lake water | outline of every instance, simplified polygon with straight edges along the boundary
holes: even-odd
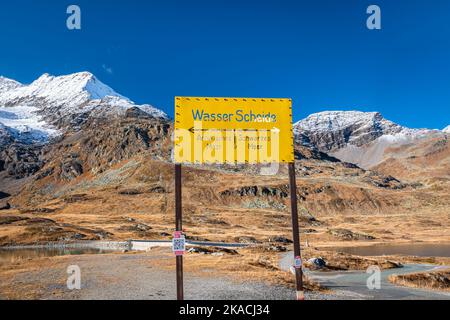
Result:
[[[114,252],[111,250],[105,250],[89,248],[38,248],[36,249],[0,249],[0,260],[23,259],[32,258],[47,257],[69,255],[94,254],[100,254]]]
[[[439,243],[435,244],[425,243],[410,243],[406,244],[380,244],[367,246],[347,247],[334,247],[329,249],[354,255],[367,256],[397,255],[405,255],[425,257],[450,257],[450,243]]]

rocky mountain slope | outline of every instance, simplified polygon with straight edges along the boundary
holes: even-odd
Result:
[[[294,125],[294,131],[296,135],[296,141],[300,144],[308,146],[329,154],[343,161],[353,163],[367,169],[373,168],[383,163],[385,172],[391,174],[397,173],[404,177],[417,171],[417,166],[405,166],[403,173],[398,170],[390,172],[388,163],[394,158],[402,162],[408,162],[411,157],[420,157],[436,151],[432,149],[436,141],[444,149],[448,149],[448,126],[445,130],[414,129],[403,127],[384,118],[380,113],[374,112],[344,111],[328,111],[310,115],[305,119],[298,122]],[[424,158],[420,169],[422,174],[427,170],[433,171],[435,167]],[[439,164],[436,172],[429,175],[435,176],[442,171]],[[448,163],[448,153],[440,157]],[[450,172],[448,171],[444,174],[448,177]],[[419,145],[423,150],[419,151]]]
[[[376,112],[368,112],[368,113],[356,111],[325,111],[327,112],[316,113],[298,122],[293,126],[298,140],[301,144],[312,146],[324,152],[331,152],[340,149],[349,145],[353,145],[358,147],[363,146],[371,142],[384,135],[394,135],[402,132],[404,128],[394,123],[383,118],[381,114]]]
[[[3,181],[4,189],[8,178],[15,180],[25,178],[37,172],[45,164],[44,154],[52,156],[53,150],[59,140],[63,140],[77,132],[88,137],[89,128],[93,127],[96,123],[105,122],[111,123],[131,117],[140,118],[150,118],[165,124],[170,119],[165,113],[149,105],[137,105],[104,84],[88,71],[69,75],[56,77],[45,74],[29,85],[24,85],[10,79],[0,78],[0,177]]]
[[[8,86],[0,95],[0,119],[3,141],[0,147],[0,205],[7,210],[0,210],[0,244],[26,243],[88,239],[168,238],[173,228],[173,166],[170,160],[172,123],[165,114],[149,105],[137,105],[115,92],[88,72],[60,77],[43,76],[28,86],[3,80]],[[299,204],[302,226],[310,239],[338,239],[332,228],[351,230],[345,234],[368,234],[385,239],[403,237],[402,227],[405,220],[409,221],[408,230],[415,225],[421,233],[416,239],[427,239],[427,231],[438,237],[448,224],[449,193],[446,188],[432,188],[413,179],[403,179],[388,172],[393,166],[379,164],[379,171],[365,169],[338,159],[337,152],[348,147],[364,148],[386,136],[407,135],[410,131],[384,119],[378,114],[352,113],[352,120],[329,114],[328,121],[315,117],[296,125],[297,142],[295,149]],[[282,165],[277,176],[260,176],[255,166],[183,166],[183,205],[186,228],[191,238],[246,242],[262,241],[273,236],[290,237],[290,223],[287,169]],[[432,156],[417,153],[418,157],[432,157],[437,165],[446,151],[447,143],[439,140],[440,135],[435,142]],[[411,153],[416,144],[406,144],[405,157]],[[438,217],[439,222],[422,218],[422,214]],[[386,148],[384,153],[403,154],[397,150]],[[445,178],[445,171],[435,175]],[[374,224],[367,225],[368,216]]]

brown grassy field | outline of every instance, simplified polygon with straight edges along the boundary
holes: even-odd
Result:
[[[327,251],[321,248],[332,246],[352,246],[379,243],[422,242],[450,242],[450,196],[446,187],[436,189],[431,186],[405,183],[341,163],[304,159],[297,162],[297,181],[302,245],[309,244],[303,251],[305,260],[318,256],[325,257],[331,270],[346,270],[363,269],[375,263],[383,268],[390,268],[398,261],[411,261],[441,264],[449,262],[433,258],[392,257],[374,258],[357,257]],[[0,211],[0,245],[32,244],[59,241],[157,239],[170,239],[174,228],[174,203],[173,164],[140,156],[117,164],[97,175],[89,173],[68,182],[59,181],[50,176],[33,182],[25,187],[19,195],[10,199],[13,209]],[[259,279],[277,284],[292,285],[292,276],[278,268],[279,253],[268,250],[273,244],[291,248],[290,244],[274,242],[274,237],[292,239],[291,216],[289,209],[287,169],[283,166],[277,176],[260,176],[253,170],[234,172],[228,168],[201,168],[185,166],[183,172],[183,227],[188,239],[260,244],[259,248],[238,250],[239,260],[235,255],[225,254],[221,256],[214,255],[188,254],[186,258],[187,272],[204,274],[212,271],[230,275],[238,279]],[[0,275],[3,285],[2,291],[14,295],[17,284],[10,281],[16,274],[40,269],[68,258],[49,258],[4,262],[0,266]],[[162,268],[173,268],[173,258],[154,262]],[[310,289],[319,289],[315,284],[307,282]]]
[[[140,160],[130,161],[95,177],[84,177],[50,190],[56,185],[40,181],[13,199],[13,209],[0,211],[0,245],[25,244],[53,241],[70,241],[92,239],[169,239],[174,228],[173,166],[166,162]],[[439,192],[431,189],[406,187],[400,189],[376,186],[377,178],[361,172],[334,165],[304,161],[297,166],[314,166],[314,172],[304,177],[300,171],[297,180],[302,239],[315,246],[344,244],[355,242],[450,241],[450,215],[449,210],[450,197],[445,189]],[[266,242],[275,235],[291,238],[291,219],[289,210],[288,183],[285,171],[276,176],[263,177],[244,173],[232,173],[221,170],[202,170],[185,166],[183,173],[183,219],[185,234],[194,239],[239,242]],[[333,230],[344,229],[350,231],[346,238]]]
[[[441,270],[429,272],[414,273],[410,274],[400,275],[391,275],[388,280],[393,283],[398,285],[411,287],[416,288],[424,288],[428,289],[450,291],[450,270],[448,269],[446,270]]]

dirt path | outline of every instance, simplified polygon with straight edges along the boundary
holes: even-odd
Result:
[[[160,265],[161,260],[167,259],[167,254],[152,251],[144,254],[90,254],[74,256],[66,256],[47,258],[30,270],[17,272],[12,276],[1,274],[0,298],[12,298],[8,293],[15,292],[14,298],[63,299],[85,299],[89,300],[102,299],[176,299],[175,278],[175,272]],[[239,299],[266,299],[271,300],[294,299],[294,291],[290,288],[249,281],[243,282],[222,276],[216,277],[212,269],[207,276],[185,273],[185,299],[218,299],[222,300]],[[66,270],[69,265],[78,265],[81,270],[81,290],[68,290],[66,286],[67,276]],[[313,293],[306,296],[311,299],[328,299],[334,297]]]

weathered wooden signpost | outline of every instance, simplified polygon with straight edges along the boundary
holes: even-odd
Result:
[[[294,265],[298,300],[303,300],[302,264],[300,246],[294,155],[294,143],[292,127],[292,99],[264,98],[218,98],[196,97],[175,97],[175,106],[174,160],[175,164],[175,195],[176,229],[173,240],[173,250],[176,255],[177,297],[180,301],[184,298],[183,289],[183,256],[185,244],[182,229],[182,164],[236,164],[240,163],[251,164],[268,164],[264,174],[276,174],[280,163],[287,163],[289,172],[294,251]]]

